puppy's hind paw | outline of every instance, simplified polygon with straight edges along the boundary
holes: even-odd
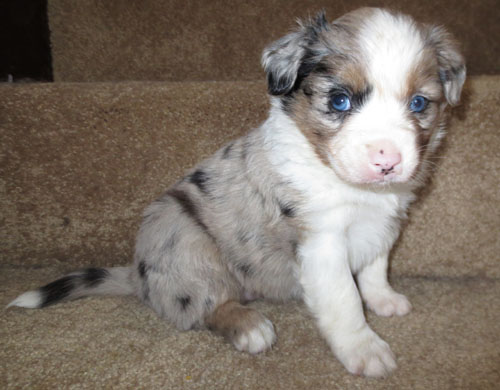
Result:
[[[254,309],[242,305],[238,302],[234,301],[228,301],[218,307],[207,319],[207,324],[210,329],[222,335],[234,345],[237,350],[254,354],[262,352],[272,347],[276,340],[276,336],[273,325],[266,317]]]
[[[233,339],[233,343],[237,350],[251,353],[252,354],[256,354],[264,351],[270,348],[276,340],[276,336],[273,325],[269,320],[266,319],[256,327],[244,331],[239,335]]]

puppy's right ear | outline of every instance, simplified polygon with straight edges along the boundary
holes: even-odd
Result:
[[[329,23],[327,21],[324,12],[321,12],[312,20],[306,23],[299,22],[299,29],[274,42],[265,49],[262,56],[262,65],[267,74],[268,88],[270,94],[275,95],[284,95],[297,88],[301,80],[306,77],[325,54],[317,45],[320,38],[321,33],[330,29]]]

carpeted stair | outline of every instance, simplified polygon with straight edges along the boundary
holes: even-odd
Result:
[[[174,2],[138,2],[49,0],[49,17],[52,33],[55,83],[23,84],[0,84],[0,305],[5,305],[21,292],[50,281],[54,276],[89,265],[125,265],[131,261],[135,234],[144,208],[187,169],[227,141],[256,126],[266,117],[268,105],[263,74],[258,68],[259,52],[264,44],[286,32],[295,18],[324,7],[332,18],[362,2],[289,1],[285,12],[279,13],[285,2],[188,2],[176,8]],[[302,303],[271,304],[264,302],[253,303],[275,323],[279,340],[272,350],[257,356],[245,355],[208,331],[179,332],[132,297],[83,299],[40,310],[7,309],[0,316],[0,389],[301,389],[498,389],[500,385],[500,116],[500,75],[498,52],[475,51],[484,61],[473,58],[472,76],[467,80],[463,103],[453,110],[447,137],[432,182],[424,189],[392,254],[391,278],[395,289],[407,295],[415,309],[404,318],[381,318],[367,312],[368,323],[390,344],[397,357],[399,369],[388,378],[377,380],[350,376],[330,352]],[[490,37],[492,16],[485,11],[483,3],[457,2],[454,17],[443,16],[459,36],[466,20],[485,17],[471,35]],[[398,6],[429,20],[440,19],[434,9],[445,10],[452,1],[416,10],[414,2],[397,2]],[[120,61],[110,40],[125,36],[128,25],[136,41],[122,44]],[[159,41],[159,28],[150,21],[165,21],[167,48]],[[165,58],[170,72],[166,77],[154,58]],[[174,68],[175,44],[181,48],[182,64]],[[474,45],[472,39],[464,42],[469,51]]]

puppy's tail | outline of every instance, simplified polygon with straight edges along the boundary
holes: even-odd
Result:
[[[22,294],[11,302],[7,307],[15,306],[27,308],[42,308],[56,303],[94,295],[130,295],[134,293],[131,277],[131,267],[115,267],[111,268],[88,268],[77,272],[71,273],[35,290],[29,291]]]

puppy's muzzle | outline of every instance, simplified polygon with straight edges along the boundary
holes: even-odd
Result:
[[[402,155],[398,149],[391,141],[385,140],[381,140],[371,143],[368,147],[368,161],[369,167],[373,174],[373,179],[382,179],[386,176],[392,175],[395,176],[402,173]]]

